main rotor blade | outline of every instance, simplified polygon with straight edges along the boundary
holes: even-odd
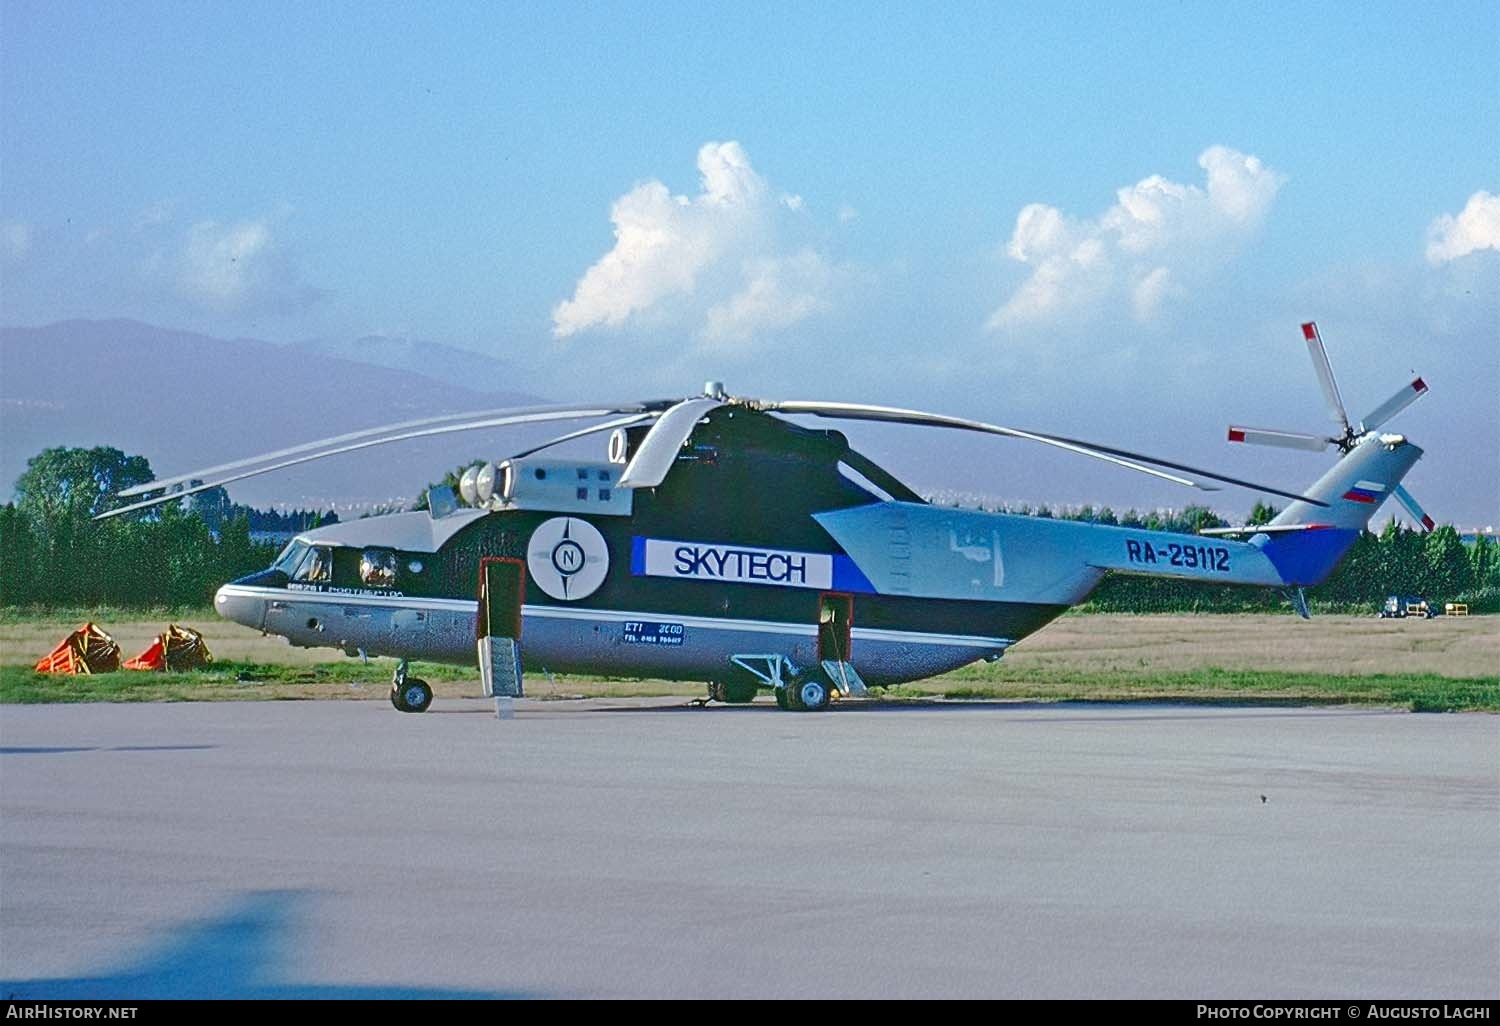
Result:
[[[725,403],[715,398],[700,397],[681,401],[666,411],[646,435],[618,482],[618,487],[627,488],[655,487],[661,485],[683,446],[702,417]]]
[[[1365,417],[1359,428],[1359,434],[1374,430],[1421,397],[1429,390],[1422,378],[1418,377]]]
[[[210,476],[327,447],[331,447],[382,434],[420,428],[445,422],[513,415],[525,415],[583,408],[596,409],[597,403],[586,407],[571,405],[551,405],[528,407],[511,407],[451,414],[398,422],[341,434],[209,467],[131,487],[116,493],[122,498],[156,491],[194,478],[205,479]],[[607,412],[618,413],[634,412],[648,408],[644,403],[612,404]]]
[[[1336,444],[1335,440],[1316,435],[1278,430],[1237,426],[1230,426],[1228,430],[1228,441],[1232,442],[1264,445],[1320,452],[1332,444]]]
[[[1402,486],[1398,484],[1393,489],[1393,494],[1410,515],[1427,531],[1431,533],[1435,528],[1435,522],[1425,512],[1410,493]]]
[[[1342,425],[1347,433],[1350,426],[1345,409],[1326,351],[1314,322],[1307,322],[1302,325],[1302,329],[1324,397],[1334,421]]]
[[[1217,490],[1215,486],[1155,469],[1163,467],[1238,486],[1322,506],[1328,504],[1300,494],[1133,452],[1074,439],[913,410],[832,402],[789,401],[763,404],[763,409],[787,413],[807,413],[830,418],[883,421],[941,427],[1026,439],[1070,451],[1152,476],[1202,490]]]
[[[532,447],[513,454],[507,458],[511,460],[521,459],[560,444],[593,434],[641,424],[654,418],[656,413],[642,413],[592,426],[564,434]]]
[[[564,407],[544,408],[497,417],[402,432],[398,434],[363,440],[312,453],[307,453],[264,466],[254,468],[140,502],[107,511],[92,518],[99,520],[150,508],[216,487],[324,458],[381,445],[418,438],[527,423],[537,423],[600,416],[624,412],[645,413],[640,404],[633,404],[638,408],[629,411],[616,407]]]

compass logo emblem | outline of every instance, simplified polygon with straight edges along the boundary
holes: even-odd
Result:
[[[527,554],[528,570],[533,581],[550,597],[566,601],[582,599],[594,593],[604,583],[609,567],[608,549],[602,534],[589,522],[573,517],[556,517],[543,522],[532,535]]]

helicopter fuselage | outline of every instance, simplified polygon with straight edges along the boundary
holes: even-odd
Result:
[[[619,488],[620,463],[508,461],[489,508],[381,516],[315,529],[298,536],[270,569],[225,585],[215,598],[220,615],[301,645],[474,666],[483,568],[492,561],[512,564],[512,588],[486,598],[487,619],[501,618],[529,670],[745,683],[747,661],[774,660],[792,674],[831,664],[849,666],[868,685],[890,685],[930,676],[982,659],[992,659],[1088,596],[1109,571],[1218,583],[1293,588],[1322,581],[1363,527],[1373,508],[1365,491],[1391,488],[1421,454],[1399,437],[1364,442],[1312,488],[1321,506],[1295,505],[1244,541],[932,506],[858,452],[837,431],[814,431],[750,409],[716,410],[696,430],[659,488]]]

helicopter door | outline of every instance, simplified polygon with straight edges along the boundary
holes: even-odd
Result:
[[[486,557],[481,560],[479,597],[476,625],[478,658],[483,692],[486,697],[521,697],[523,693],[520,646],[526,567],[520,560],[498,557]]]
[[[865,694],[866,688],[851,663],[852,596],[838,593],[825,593],[819,597],[818,660],[828,680],[844,694]]]
[[[820,662],[831,661],[847,661],[849,657],[852,610],[852,596],[833,593],[820,595],[818,647],[818,658]]]

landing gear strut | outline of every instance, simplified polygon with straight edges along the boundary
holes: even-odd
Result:
[[[402,658],[394,672],[392,680],[391,700],[393,707],[402,712],[417,713],[424,712],[430,707],[433,697],[432,688],[422,679],[408,676],[408,661]]]
[[[781,654],[738,654],[731,657],[731,662],[745,670],[760,681],[760,685],[772,688],[779,708],[784,710],[807,711],[820,711],[827,709],[832,699],[834,687],[828,678],[816,667],[801,672]],[[711,697],[733,702],[728,689],[737,685],[715,685],[711,689]]]

